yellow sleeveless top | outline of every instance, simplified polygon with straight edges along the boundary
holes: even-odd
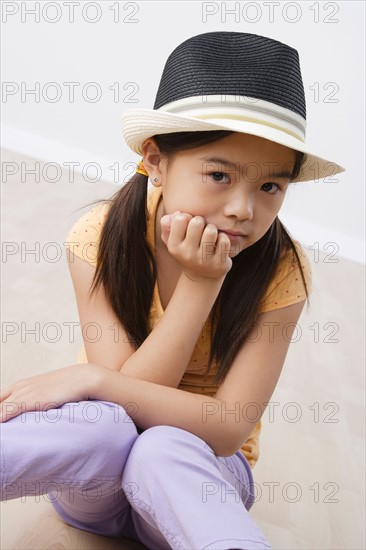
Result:
[[[300,301],[306,298],[301,276],[296,262],[286,256],[281,260],[261,302],[259,313],[277,309]],[[109,209],[109,203],[99,203],[76,221],[69,232],[65,243],[75,254],[95,267],[99,240],[102,227]],[[213,397],[219,386],[211,383],[218,368],[214,360],[208,377],[204,375],[207,365],[210,346],[210,336],[211,324],[206,321],[193,352],[188,366],[177,389]],[[155,237],[155,222],[157,207],[161,198],[162,187],[152,187],[148,189],[147,200],[148,215],[147,238],[152,251],[154,251]],[[247,459],[251,467],[254,467],[259,457],[259,440],[262,424],[260,419],[254,426],[250,436],[240,449]],[[151,329],[155,328],[164,313],[160,300],[158,285],[156,280],[150,312]],[[309,295],[312,291],[312,274],[310,262],[298,241],[294,241],[302,265]],[[77,363],[89,362],[83,345],[77,356]]]

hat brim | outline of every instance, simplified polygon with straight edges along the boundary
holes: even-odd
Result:
[[[145,140],[155,135],[179,132],[225,130],[255,135],[306,154],[298,175],[295,179],[291,180],[293,183],[318,180],[327,177],[331,178],[337,174],[344,172],[345,168],[334,162],[311,152],[304,143],[292,135],[275,126],[231,118],[201,119],[179,115],[163,111],[148,109],[131,109],[123,113],[121,117],[123,135],[127,145],[137,154],[142,155],[142,146]]]

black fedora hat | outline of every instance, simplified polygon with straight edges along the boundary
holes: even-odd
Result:
[[[334,175],[345,170],[342,166],[308,150],[305,143],[306,125],[306,103],[298,52],[293,48],[274,39],[249,33],[218,31],[193,36],[176,47],[167,59],[157,93],[153,109],[131,109],[122,113],[122,129],[126,143],[135,152],[141,155],[143,141],[155,135],[191,131],[230,130],[258,136],[307,154],[298,176],[293,182],[308,181]]]

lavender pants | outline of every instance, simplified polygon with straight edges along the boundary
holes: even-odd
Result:
[[[270,549],[270,545],[248,512],[255,500],[253,476],[248,462],[240,450],[229,457],[220,457],[200,438],[180,428],[160,425],[142,431],[137,429],[126,409],[111,402],[96,400],[67,403],[60,407],[46,411],[25,412],[1,424],[1,501],[19,498],[44,495],[65,523],[79,529],[106,536],[131,538],[154,550],[177,549],[183,550],[214,549],[220,550],[239,549]]]

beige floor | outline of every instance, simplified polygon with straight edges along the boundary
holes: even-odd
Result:
[[[263,418],[260,459],[253,472],[257,486],[257,500],[250,512],[275,549],[365,549],[364,524],[364,296],[365,272],[363,266],[338,258],[336,263],[329,263],[323,254],[316,262],[312,250],[307,251],[313,267],[314,285],[310,310],[304,310],[298,324],[297,339],[290,347],[282,375]],[[22,263],[20,251],[2,262],[2,322],[12,322],[20,331],[2,342],[2,388],[19,379],[74,363],[80,340],[79,332],[74,342],[69,341],[65,323],[79,320],[62,243],[72,223],[82,213],[71,211],[93,200],[108,196],[116,189],[109,183],[90,184],[77,176],[72,183],[65,172],[58,182],[45,181],[41,176],[38,184],[32,176],[22,177],[22,170],[34,167],[35,160],[20,157],[9,151],[3,151],[2,159],[3,167],[18,169],[17,174],[2,183],[3,216],[2,225],[2,241],[32,248],[38,241],[41,253],[38,263],[30,256]],[[1,503],[1,549],[44,549],[48,548],[85,549],[135,549],[143,547],[129,540],[114,540],[78,530],[64,524],[48,502],[29,497],[24,501],[18,500]],[[57,322],[62,329],[60,339],[53,344],[41,335],[39,343],[29,335],[22,339],[22,329],[34,326],[39,321],[41,329],[49,322]],[[59,243],[63,254],[57,262],[43,260],[51,257],[52,251],[44,246],[51,242]]]

